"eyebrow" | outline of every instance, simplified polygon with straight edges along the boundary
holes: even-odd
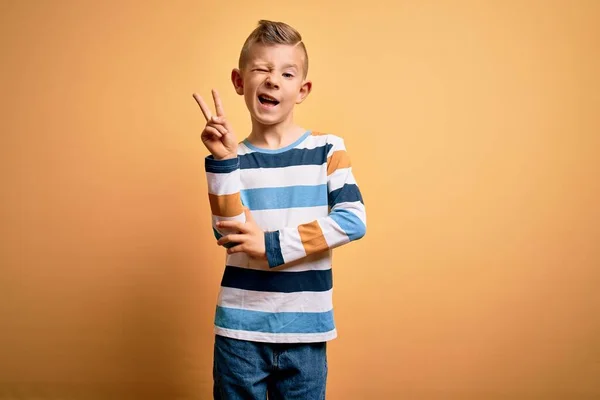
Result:
[[[255,61],[250,64],[252,68],[253,67],[265,66],[269,68],[274,68],[274,66],[272,63],[265,61]],[[289,64],[284,64],[281,69],[294,68],[297,70],[299,69],[298,65],[293,63],[287,63]]]

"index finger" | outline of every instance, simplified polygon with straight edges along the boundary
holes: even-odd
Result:
[[[215,105],[217,116],[224,116],[224,110],[222,105],[221,100],[218,93],[214,88],[212,91],[212,93]]]
[[[217,222],[217,227],[221,228],[230,229],[236,229],[237,231],[245,233],[246,227],[243,225],[245,224],[240,221],[230,220],[224,220],[226,221],[221,221]]]
[[[201,110],[207,122],[211,119],[212,116],[210,110],[208,106],[204,101],[201,96],[195,93],[192,95],[200,107]]]

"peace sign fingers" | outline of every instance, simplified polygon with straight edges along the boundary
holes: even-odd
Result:
[[[210,109],[206,103],[201,96],[195,93],[192,95],[198,104],[207,122],[211,120],[212,115],[211,114]]]
[[[222,104],[220,97],[218,93],[215,89],[212,89],[212,94],[215,105],[217,116],[221,117],[225,116],[224,110]]]
[[[215,106],[216,115],[213,115],[209,106],[200,95],[194,92],[193,96],[200,108],[206,120],[206,124],[202,132],[201,137],[202,141],[211,153],[217,159],[234,158],[237,154],[237,142],[236,137],[231,127],[224,114],[223,106],[219,95],[217,91],[213,89],[212,94]]]
[[[200,108],[207,122],[211,121],[212,115],[209,107],[200,95],[194,93],[193,96]],[[217,91],[213,88],[212,94],[215,106],[216,112],[217,117],[224,117],[225,115],[223,106],[219,95]]]

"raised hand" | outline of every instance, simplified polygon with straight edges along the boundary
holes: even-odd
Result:
[[[204,144],[211,153],[215,159],[225,159],[237,157],[237,140],[235,135],[225,116],[221,101],[217,91],[213,89],[212,94],[214,100],[216,112],[216,116],[211,114],[210,109],[201,96],[195,93],[193,95],[201,110],[207,122],[205,127],[201,135],[201,139]]]
[[[236,221],[221,221],[217,222],[217,227],[220,228],[235,230],[240,233],[225,235],[218,240],[217,244],[221,246],[233,242],[238,244],[228,249],[228,254],[243,252],[247,254],[252,258],[261,259],[266,259],[266,252],[264,232],[255,221],[249,209],[244,207],[246,222]]]

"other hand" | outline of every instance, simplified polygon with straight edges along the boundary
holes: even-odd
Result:
[[[228,254],[233,254],[239,252],[247,253],[251,258],[262,259],[266,259],[264,232],[256,223],[248,208],[244,206],[244,211],[246,218],[246,222],[236,221],[221,221],[217,223],[217,228],[233,229],[239,233],[226,235],[220,238],[217,243],[221,246],[230,243],[237,243],[237,245],[228,249]]]

